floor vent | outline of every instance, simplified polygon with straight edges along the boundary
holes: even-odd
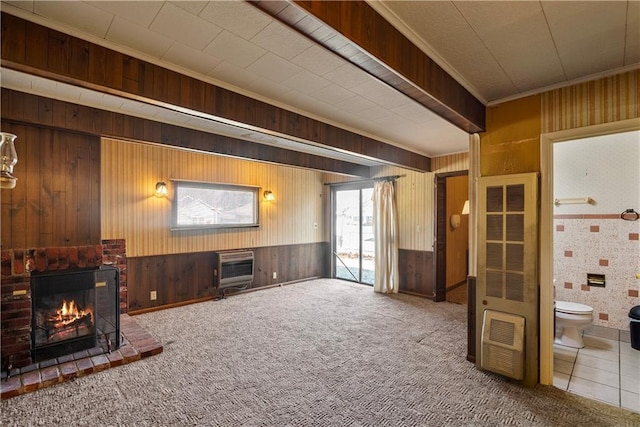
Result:
[[[520,380],[524,378],[524,332],[525,318],[521,316],[492,310],[485,310],[483,317],[481,351],[481,367],[486,370],[491,371],[512,378]]]

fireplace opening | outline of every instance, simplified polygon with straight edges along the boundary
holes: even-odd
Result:
[[[119,271],[115,267],[103,266],[98,269],[51,272],[31,275],[32,315],[32,340],[31,351],[33,362],[39,362],[101,346],[105,353],[120,347],[119,302]]]
[[[88,271],[83,270],[50,274],[33,275],[31,279],[32,297],[32,355],[36,362],[91,348],[96,345],[96,325],[95,314],[96,300],[94,270]]]

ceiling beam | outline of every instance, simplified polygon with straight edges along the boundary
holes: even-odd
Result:
[[[30,74],[182,112],[252,130],[367,158],[420,171],[430,171],[430,158],[284,109],[162,67],[2,12],[2,66]]]
[[[2,111],[2,123],[8,122],[59,129],[100,137],[105,137],[150,143],[200,152],[323,171],[361,177],[370,177],[371,171],[369,167],[344,161],[318,156],[215,134],[99,109],[2,88],[0,107]]]
[[[267,0],[249,2],[283,23],[340,56],[354,65],[423,105],[436,114],[469,133],[485,131],[485,106],[460,84],[364,1],[311,1]]]

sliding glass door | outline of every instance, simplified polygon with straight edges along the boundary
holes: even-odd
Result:
[[[373,213],[372,198],[373,192],[372,183],[366,183],[362,185],[343,186],[334,188],[332,192],[333,220],[332,244],[333,252],[332,262],[333,276],[337,278],[373,285],[375,272],[373,223]]]

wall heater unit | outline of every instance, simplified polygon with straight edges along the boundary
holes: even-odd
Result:
[[[518,380],[524,379],[524,336],[525,318],[521,316],[492,310],[485,310],[483,317],[481,345],[481,368]]]
[[[241,250],[243,251],[229,251],[216,253],[216,265],[214,269],[214,275],[217,279],[216,282],[219,289],[249,285],[253,282],[253,275],[254,255],[253,251]]]

